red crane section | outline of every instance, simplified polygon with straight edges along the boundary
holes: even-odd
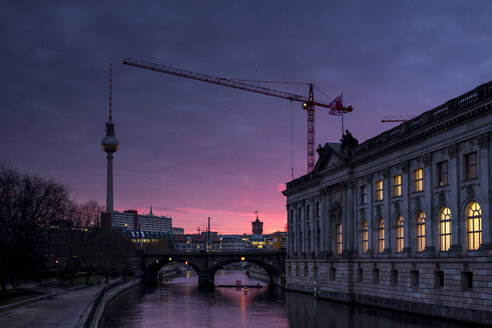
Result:
[[[331,115],[341,115],[342,113],[353,112],[352,106],[344,107],[342,94],[328,104],[318,102],[314,101],[313,89],[313,85],[309,84],[309,93],[308,97],[251,84],[214,76],[190,71],[145,61],[132,58],[125,58],[123,64],[145,69],[187,78],[228,87],[261,94],[303,103],[302,106],[307,112],[307,173],[311,172],[314,168],[315,162],[315,154],[314,150],[315,140],[314,134],[315,124],[315,119],[314,115],[315,105],[329,109]]]

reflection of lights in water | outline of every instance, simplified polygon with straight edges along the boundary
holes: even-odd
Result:
[[[240,305],[241,317],[241,321],[243,325],[246,324],[247,318],[247,303],[246,305],[247,299],[246,301],[247,294],[245,294],[243,293],[241,298]]]

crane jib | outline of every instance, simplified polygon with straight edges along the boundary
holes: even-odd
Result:
[[[343,94],[337,97],[327,104],[314,101],[313,92],[313,84],[310,84],[309,98],[304,96],[251,84],[214,76],[190,71],[159,64],[149,62],[132,58],[126,58],[123,62],[123,64],[164,73],[191,79],[202,81],[228,87],[260,94],[286,99],[293,101],[303,102],[302,107],[307,110],[307,172],[310,173],[314,168],[315,163],[314,140],[315,135],[314,132],[315,124],[314,112],[315,106],[323,107],[331,110],[328,114],[335,115],[341,115],[344,113],[352,112],[353,106],[343,107]]]

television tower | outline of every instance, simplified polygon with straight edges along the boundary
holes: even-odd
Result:
[[[106,135],[103,139],[101,143],[102,148],[107,154],[107,187],[106,208],[106,212],[111,213],[111,218],[112,220],[113,209],[114,211],[113,200],[113,167],[112,163],[113,159],[113,153],[117,151],[119,147],[119,143],[115,136],[114,128],[114,124],[112,121],[112,63],[110,63],[109,98],[109,120],[105,123],[106,127]]]

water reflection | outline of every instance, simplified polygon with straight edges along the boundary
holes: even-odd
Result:
[[[224,270],[216,273],[215,284],[234,284],[237,279],[249,285],[262,284],[264,288],[249,288],[246,294],[239,288],[217,288],[207,291],[200,290],[197,285],[197,278],[191,270],[184,276],[165,282],[157,289],[143,286],[136,287],[121,294],[109,304],[102,321],[102,327],[150,327],[154,326],[171,327],[293,327],[305,328],[310,327],[350,328],[421,327],[447,327],[460,328],[465,326],[435,319],[364,307],[360,307],[314,299],[312,295],[290,292],[286,292],[284,298],[278,288],[268,288],[266,283],[247,277],[243,271],[230,271]]]

